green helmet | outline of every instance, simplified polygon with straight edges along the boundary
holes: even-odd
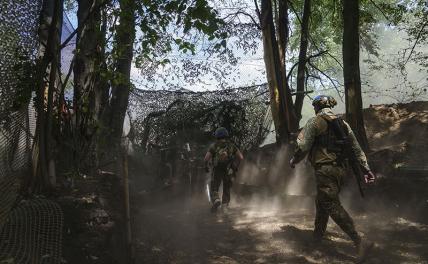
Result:
[[[332,108],[337,105],[337,101],[331,96],[321,95],[317,95],[313,100],[312,104],[316,110],[317,109],[320,110],[324,108]]]

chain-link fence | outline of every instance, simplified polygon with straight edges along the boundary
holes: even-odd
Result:
[[[23,179],[31,173],[31,152],[35,123],[35,116],[31,102],[31,92],[34,88],[30,77],[34,70],[35,60],[38,48],[37,31],[41,6],[41,1],[33,0],[0,1],[0,263],[61,263],[62,217],[62,211],[57,203],[41,198],[35,198],[24,200],[18,195]]]

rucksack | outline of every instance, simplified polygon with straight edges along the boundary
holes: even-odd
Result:
[[[226,167],[233,161],[235,154],[234,152],[235,148],[233,144],[228,142],[222,142],[220,143],[215,143],[214,150],[214,155],[213,160],[214,164],[212,164],[216,167]]]

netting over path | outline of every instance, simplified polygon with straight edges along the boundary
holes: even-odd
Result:
[[[129,109],[132,130],[133,142],[144,149],[152,145],[160,147],[165,147],[174,143],[175,138],[179,136],[190,137],[189,131],[198,131],[203,134],[211,135],[218,126],[223,126],[230,130],[233,139],[242,149],[247,150],[260,145],[268,134],[272,122],[268,105],[269,95],[267,85],[258,85],[234,89],[202,92],[194,92],[186,90],[172,91],[161,91],[133,90],[130,100]]]
[[[34,88],[30,76],[34,69],[36,55],[38,47],[37,34],[41,5],[41,1],[35,0],[18,0],[14,1],[0,1],[0,263],[61,263],[62,212],[59,205],[51,201],[39,198],[23,201],[18,194],[22,179],[30,173],[30,165],[32,141],[32,128],[34,128],[35,120],[33,110],[30,106],[31,92]]]

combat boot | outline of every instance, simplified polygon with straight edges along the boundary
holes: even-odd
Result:
[[[219,199],[215,199],[211,208],[211,212],[213,213],[217,212],[218,207],[221,205],[221,201]]]
[[[364,263],[367,259],[374,246],[374,243],[369,241],[363,240],[356,244],[357,255],[356,262],[357,263]]]

